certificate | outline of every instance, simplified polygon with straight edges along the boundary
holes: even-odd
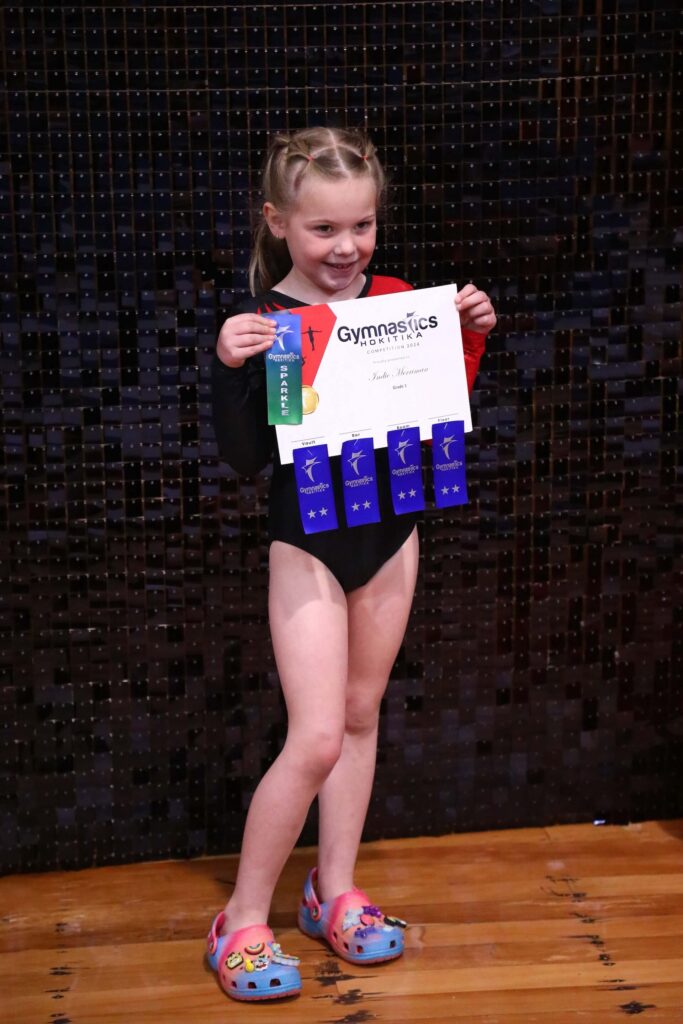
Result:
[[[300,317],[302,360],[302,423],[275,426],[281,463],[292,463],[294,449],[326,443],[330,455],[339,455],[344,441],[372,436],[375,447],[386,447],[388,430],[418,427],[421,439],[431,438],[434,423],[463,420],[465,432],[472,429],[459,316],[454,303],[456,284],[298,308],[288,311]]]

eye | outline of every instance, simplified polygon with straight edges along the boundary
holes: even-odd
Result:
[[[369,219],[359,222],[356,226],[356,230],[362,231],[366,231],[373,227],[374,221]]]

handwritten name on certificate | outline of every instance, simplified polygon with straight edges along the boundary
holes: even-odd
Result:
[[[343,441],[372,436],[375,447],[386,447],[388,430],[417,425],[422,439],[431,438],[433,423],[461,419],[467,432],[472,428],[459,317],[455,306],[456,284],[293,309],[301,317],[303,415],[301,424],[276,426],[276,432],[281,462],[292,463],[294,449],[326,442],[330,456],[340,454]]]

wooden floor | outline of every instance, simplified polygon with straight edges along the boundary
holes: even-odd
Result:
[[[299,888],[315,852],[299,848],[291,857],[277,890],[271,922],[285,951],[301,955],[304,985],[301,997],[277,1004],[241,1005],[226,998],[203,961],[204,937],[212,917],[230,892],[235,856],[0,878],[0,1021],[5,1024],[200,1024],[281,1022],[285,1024],[364,1024],[368,1022],[448,1024],[605,1024],[633,1017],[648,1024],[683,1023],[683,820],[618,827],[583,825],[371,843],[363,846],[356,881],[386,910],[409,920],[406,954],[397,962],[363,969],[344,964],[294,927]]]

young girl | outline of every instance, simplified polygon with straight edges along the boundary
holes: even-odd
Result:
[[[406,629],[419,565],[415,514],[393,514],[386,448],[376,451],[381,522],[306,535],[301,525],[293,466],[280,464],[273,428],[268,426],[263,353],[272,346],[276,327],[266,314],[281,309],[410,290],[408,282],[367,272],[375,246],[377,212],[385,196],[385,177],[370,140],[357,131],[313,127],[273,141],[264,170],[265,203],[249,271],[254,300],[220,329],[212,375],[214,423],[220,454],[239,473],[252,474],[274,461],[269,503],[269,619],[274,653],[287,709],[288,729],[284,747],[257,787],[248,812],[235,888],[225,908],[214,920],[209,936],[209,959],[228,995],[243,1000],[276,998],[298,993],[301,985],[297,959],[283,954],[266,923],[275,886],[301,831],[313,798],[319,801],[319,859],[306,881],[297,923],[307,935],[325,940],[338,955],[355,964],[383,962],[402,955],[404,922],[385,916],[354,883],[354,870],[374,777],[380,702]],[[468,283],[455,298],[461,321],[468,383],[472,387],[487,336],[497,319],[487,295]],[[330,459],[338,509],[343,509],[337,457]]]

